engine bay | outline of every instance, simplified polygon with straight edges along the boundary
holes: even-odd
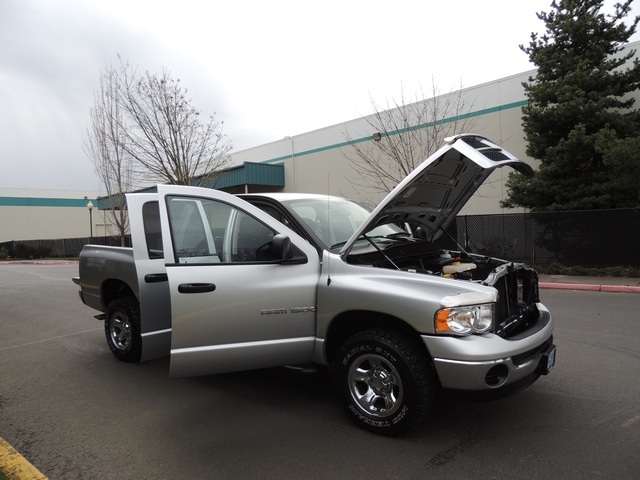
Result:
[[[400,270],[420,274],[431,275],[479,283],[496,288],[499,298],[496,308],[496,324],[493,333],[506,338],[512,338],[534,328],[540,328],[545,325],[538,322],[539,314],[536,304],[539,300],[538,278],[536,271],[522,264],[485,256],[471,254],[461,251],[451,251],[443,249],[433,242],[409,237],[400,239],[372,239],[364,236],[365,242],[360,242],[347,257],[348,263]]]
[[[490,273],[497,267],[510,262],[490,257],[471,254],[461,251],[447,250],[430,241],[413,238],[400,239],[367,239],[369,242],[362,242],[347,255],[347,263],[362,265],[368,265],[381,268],[388,268],[422,274],[433,275],[456,279],[482,282],[486,280]]]

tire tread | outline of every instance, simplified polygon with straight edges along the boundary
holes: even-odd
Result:
[[[338,384],[341,373],[340,360],[346,352],[356,345],[371,342],[378,342],[397,353],[410,372],[415,389],[415,402],[414,409],[408,417],[388,431],[359,422],[352,414],[351,417],[361,426],[379,433],[394,434],[405,433],[425,420],[434,403],[439,386],[431,359],[426,349],[417,337],[401,331],[380,327],[363,330],[353,335],[343,343],[331,367],[332,375],[339,391],[342,387]]]

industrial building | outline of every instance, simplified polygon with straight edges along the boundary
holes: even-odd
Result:
[[[383,197],[382,192],[364,192],[353,185],[354,172],[350,160],[354,155],[354,144],[380,141],[379,132],[374,129],[368,116],[278,140],[231,154],[233,166],[220,177],[215,187],[234,193],[268,191],[303,192],[339,195],[373,205]],[[96,192],[79,192],[0,188],[0,241],[88,237],[91,231],[95,237],[115,234],[102,207],[104,202],[98,200]],[[527,157],[522,124],[522,108],[527,102],[522,84],[535,74],[535,70],[526,72],[454,92],[447,95],[462,95],[469,106],[465,113],[473,120],[473,133],[487,137],[519,158],[536,166],[535,162]],[[498,203],[506,197],[505,182],[509,172],[499,168],[469,202],[460,214],[482,214],[503,212]],[[627,45],[626,49],[638,49],[640,41]],[[440,118],[435,120],[449,122],[455,118]],[[87,207],[90,199],[94,208],[90,213]],[[429,128],[428,121],[417,128]]]
[[[48,190],[21,188],[0,188],[0,243],[13,240],[29,240],[89,237],[91,228],[96,230],[96,236],[105,234],[108,228],[105,224],[103,212],[99,213],[97,207],[90,211],[87,207],[91,198],[95,203],[96,192],[88,191]]]

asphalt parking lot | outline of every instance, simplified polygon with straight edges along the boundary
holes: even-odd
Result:
[[[379,437],[352,426],[336,402],[326,375],[283,368],[187,379],[168,378],[168,359],[133,365],[116,361],[104,342],[102,324],[92,318],[94,312],[81,304],[70,278],[78,273],[76,265],[0,265],[0,436],[50,479],[144,479],[173,478],[206,479],[272,478],[338,479],[381,478],[389,479],[570,478],[637,479],[640,466],[640,294],[545,289],[541,294],[556,320],[557,365],[551,374],[517,395],[496,401],[467,401],[443,395],[427,423],[403,438]]]

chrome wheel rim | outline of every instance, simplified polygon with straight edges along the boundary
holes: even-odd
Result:
[[[131,325],[127,317],[117,312],[111,319],[109,333],[110,331],[110,337],[113,344],[118,350],[125,351],[130,347],[132,338],[132,332]]]
[[[353,399],[360,410],[368,415],[375,417],[386,417],[394,414],[400,407],[403,395],[403,385],[398,371],[384,357],[374,354],[367,354],[359,357],[353,361],[348,372],[348,387]]]

